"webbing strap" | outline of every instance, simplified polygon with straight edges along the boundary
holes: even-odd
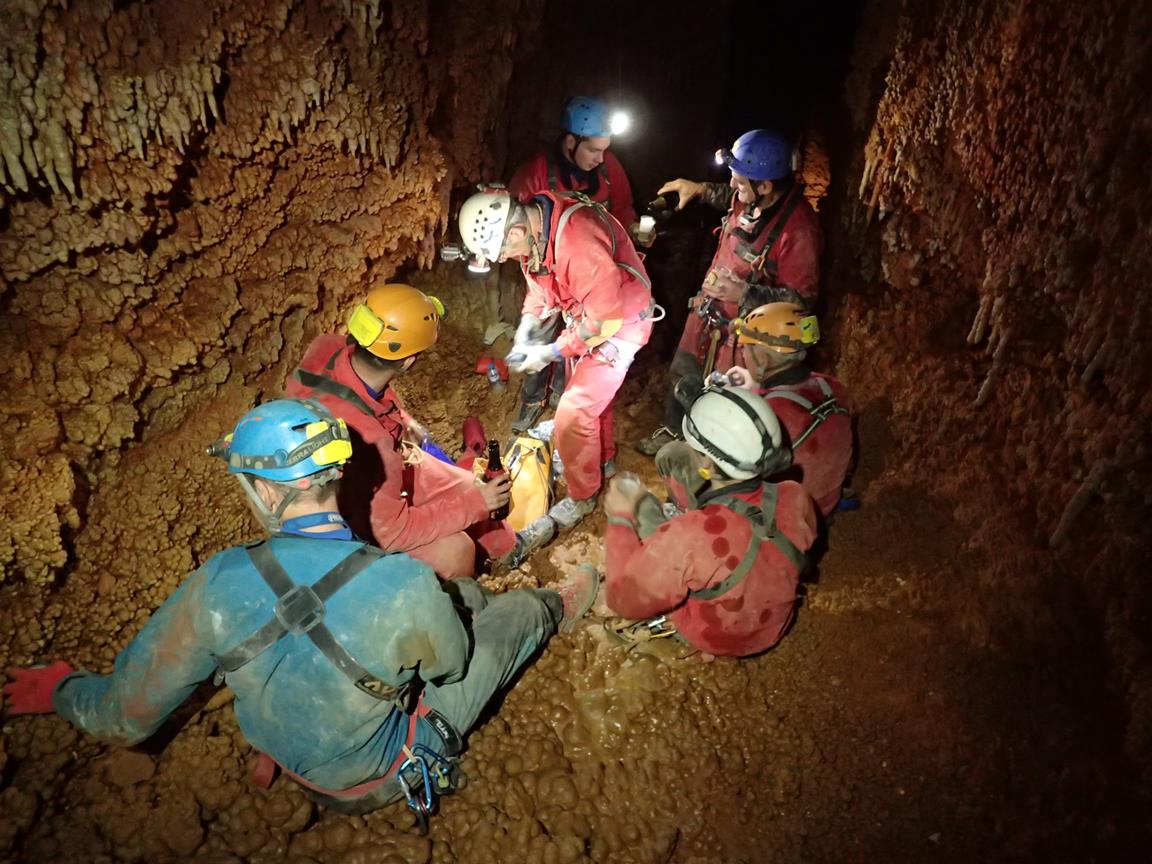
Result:
[[[757,251],[760,269],[768,269],[774,273],[777,269],[777,262],[773,259],[769,259],[768,255],[782,234],[792,213],[798,205],[803,196],[801,187],[798,183],[793,189],[789,197],[777,215],[772,228],[765,239],[764,244]]]
[[[757,506],[733,496],[720,496],[708,502],[726,507],[749,521],[753,532],[749,544],[742,559],[724,581],[702,589],[689,591],[689,597],[698,600],[713,600],[729,592],[744,579],[755,563],[761,544],[766,540],[770,542],[800,571],[804,570],[806,563],[805,556],[786,535],[776,529],[774,518],[779,488],[773,484],[763,484],[764,493],[761,504]]]
[[[832,414],[849,414],[848,410],[839,404],[826,380],[822,378],[816,378],[817,383],[826,398],[822,403],[814,406],[810,400],[794,391],[782,389],[777,391],[768,391],[765,395],[766,399],[782,398],[799,405],[809,412],[812,420],[808,426],[792,443],[792,449],[797,450]]]
[[[225,672],[234,671],[253,659],[289,632],[301,632],[308,636],[318,650],[362,691],[382,700],[396,699],[400,689],[387,684],[360,665],[336,639],[323,622],[323,602],[380,557],[382,553],[362,545],[326,573],[310,587],[296,584],[284,569],[267,543],[261,543],[246,549],[251,562],[278,598],[276,615],[240,645],[217,657],[218,667]],[[295,621],[284,620],[293,608],[303,611],[303,624],[297,629]]]
[[[327,377],[298,367],[292,374],[293,378],[304,386],[321,393],[333,396],[347,402],[364,413],[374,417],[377,415],[360,395],[351,388]]]

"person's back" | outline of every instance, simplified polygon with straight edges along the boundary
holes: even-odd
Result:
[[[248,742],[294,773],[325,788],[344,789],[385,772],[409,742],[409,717],[391,700],[382,700],[360,689],[316,648],[306,634],[284,636],[252,660],[225,676],[234,691],[236,719]],[[387,685],[398,688],[416,684],[417,666],[421,680],[440,682],[456,680],[465,672],[468,654],[467,636],[450,598],[442,589],[431,567],[403,554],[378,555],[373,562],[324,602],[324,622],[357,662]],[[222,551],[205,565],[200,616],[206,647],[217,657],[230,651],[275,617],[276,597],[254,567],[244,546]],[[359,542],[278,535],[268,540],[266,545],[296,584],[310,585],[362,546]],[[419,723],[415,729],[415,740],[427,743],[432,732]]]
[[[835,378],[797,366],[804,375],[798,381],[773,383],[760,391],[784,427],[793,449],[792,466],[780,475],[798,481],[808,492],[825,518],[836,508],[853,459],[853,436],[847,389]]]
[[[799,551],[808,550],[816,536],[815,515],[808,494],[796,483],[788,481],[769,487],[754,481],[701,498],[700,506],[666,521],[644,540],[642,550],[631,548],[624,531],[617,535],[610,526],[608,535],[607,604],[618,615],[639,619],[665,614],[685,640],[702,651],[721,656],[746,656],[766,650],[778,642],[792,618],[800,569],[773,541],[761,542],[753,563],[741,579],[714,597],[699,597],[698,593],[721,588],[741,563],[753,539],[753,523],[715,499],[730,496],[760,508],[766,489],[776,496],[774,516],[776,530],[783,533]]]

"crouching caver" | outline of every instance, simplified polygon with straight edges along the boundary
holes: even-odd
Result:
[[[147,738],[206,679],[215,675],[233,688],[238,726],[251,744],[274,760],[315,799],[342,812],[363,813],[405,796],[421,818],[452,783],[452,758],[483,709],[562,622],[581,614],[595,588],[594,574],[583,572],[560,591],[530,589],[489,597],[470,579],[442,587],[431,567],[404,554],[387,555],[354,539],[335,507],[339,473],[352,450],[346,426],[314,401],[276,400],[249,411],[213,450],[225,458],[272,538],[220,551],[186,580],[117,657],[111,675],[77,672],[61,661],[40,669],[9,669],[13,680],[3,688],[9,714],[56,712],[81,729],[107,742],[130,745]],[[469,626],[461,621],[452,596],[468,608]]]
[[[614,479],[604,500],[608,519],[606,539],[606,603],[615,614],[643,622],[661,615],[664,621],[646,622],[652,629],[665,632],[673,628],[691,645],[712,655],[745,656],[766,650],[778,642],[793,617],[798,582],[805,566],[805,555],[817,535],[817,519],[810,497],[797,482],[765,483],[760,478],[787,463],[789,457],[777,419],[762,398],[745,390],[708,388],[691,402],[682,427],[685,440],[666,444],[657,455],[656,463],[678,513],[667,519],[659,502],[630,474]],[[705,485],[693,494],[701,478]]]
[[[490,514],[508,502],[510,491],[505,477],[478,484],[471,472],[427,456],[419,445],[428,432],[407,413],[393,386],[437,340],[443,308],[439,301],[406,284],[385,284],[370,289],[364,302],[354,307],[348,321],[349,335],[327,334],[315,338],[285,386],[288,396],[317,399],[351,428],[354,452],[338,505],[358,536],[373,540],[385,551],[402,551],[430,564],[443,579],[475,576],[478,551],[489,557],[502,556],[514,548],[516,537],[507,523],[490,519]]]

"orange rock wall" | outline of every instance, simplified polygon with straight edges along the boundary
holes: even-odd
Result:
[[[872,4],[860,30],[846,90],[857,142],[835,231],[834,326],[841,372],[863,400],[890,399],[900,458],[889,473],[914,478],[958,502],[957,515],[971,530],[965,549],[980,551],[987,565],[970,576],[970,629],[979,642],[1042,637],[1045,628],[1082,629],[1087,639],[1105,639],[1116,662],[1116,685],[1130,704],[1129,749],[1147,766],[1152,727],[1152,675],[1146,638],[1152,595],[1148,585],[1149,431],[1152,427],[1152,302],[1145,283],[1152,268],[1152,205],[1149,194],[1152,118],[1148,110],[1152,5],[1105,0],[1074,4],[1041,0],[981,3]],[[1012,626],[993,633],[996,610],[1008,610]]]
[[[240,498],[202,449],[249,406],[277,389],[308,337],[333,326],[368,280],[390,277],[404,261],[431,262],[452,185],[497,174],[503,103],[518,39],[539,20],[538,3],[489,0],[459,4],[365,0],[171,0],[161,3],[19,1],[0,15],[0,310],[0,388],[0,592],[12,614],[0,616],[0,657],[27,660],[49,641],[82,663],[107,659],[197,562],[251,528]],[[78,633],[106,630],[104,655],[93,657]],[[39,586],[63,581],[64,590],[50,596]],[[85,621],[60,634],[58,620]]]

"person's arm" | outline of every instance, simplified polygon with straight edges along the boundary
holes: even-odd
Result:
[[[620,162],[609,150],[606,155],[608,178],[611,185],[611,214],[619,221],[626,231],[630,231],[632,226],[638,221],[633,200],[633,195],[629,180]]]
[[[389,619],[386,638],[388,642],[385,649],[389,664],[401,678],[404,670],[417,670],[422,680],[437,684],[446,684],[460,680],[466,672],[469,659],[469,642],[468,635],[448,593],[443,590],[435,573],[429,565],[411,558],[396,556],[389,561],[397,570],[387,575],[390,582],[404,584],[404,591],[396,597],[397,607],[403,609],[403,613]]]
[[[519,167],[512,177],[508,184],[508,189],[511,196],[522,203],[526,203],[532,196],[548,189],[547,165],[546,160],[541,154],[537,154]]]
[[[404,551],[425,545],[441,538],[464,530],[471,525],[488,518],[490,510],[482,493],[463,469],[454,469],[461,472],[460,484],[427,502],[411,505],[407,497],[399,494],[401,484],[384,482],[372,497],[370,520],[374,538],[381,548],[390,551]],[[378,446],[384,466],[384,476],[399,476],[406,470],[400,453],[389,449],[390,439],[383,439]],[[428,455],[427,463],[414,467],[413,471],[431,471],[448,470],[452,468]]]
[[[85,732],[109,743],[131,745],[148,738],[163,722],[216,668],[210,630],[204,623],[205,571],[201,569],[188,578],[151,618],[117,657],[111,675],[80,672],[63,679],[53,691],[53,705],[57,713]]]
[[[610,228],[601,217],[587,209],[574,214],[565,228],[557,262],[557,277],[582,307],[584,316],[562,332],[554,345],[561,357],[580,357],[618,328],[624,317],[621,290],[626,271],[618,266],[612,254],[612,238],[608,233]],[[625,237],[617,242],[629,242]]]
[[[675,518],[663,524],[645,540],[641,541],[635,530],[614,520],[608,524],[605,538],[606,554],[605,591],[607,604],[615,614],[632,619],[650,618],[673,610],[685,600],[688,592],[687,581],[691,565],[688,544],[694,535],[690,527],[698,515],[693,512]]]
[[[706,182],[701,184],[703,188],[699,196],[701,201],[716,210],[727,211],[731,205],[732,199],[732,190],[728,183],[712,182]]]
[[[700,182],[679,178],[663,184],[657,191],[657,195],[663,195],[669,192],[675,192],[678,197],[677,210],[682,210],[695,199],[724,212],[729,208],[733,194],[728,184],[720,183]]]

